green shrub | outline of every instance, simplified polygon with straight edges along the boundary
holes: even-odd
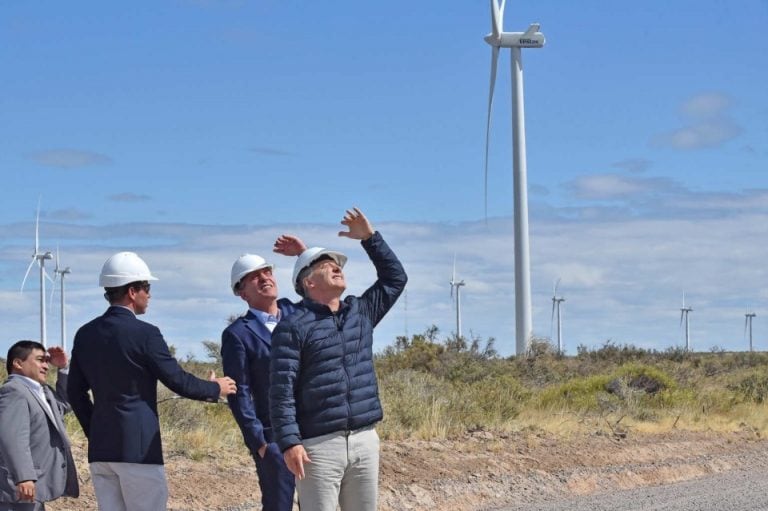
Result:
[[[768,375],[761,371],[753,373],[743,378],[734,384],[730,384],[726,387],[737,394],[744,401],[761,404],[765,402],[768,397]]]

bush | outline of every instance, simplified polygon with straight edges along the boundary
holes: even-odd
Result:
[[[414,370],[404,370],[384,375],[378,381],[385,414],[381,432],[385,438],[400,438],[412,436],[420,438],[437,438],[464,433],[468,429],[489,429],[502,427],[517,416],[529,398],[531,393],[522,386],[518,380],[509,374],[472,382],[453,382]]]
[[[765,402],[768,397],[768,376],[762,372],[751,374],[734,384],[727,385],[727,388],[737,394],[744,401],[761,404]]]

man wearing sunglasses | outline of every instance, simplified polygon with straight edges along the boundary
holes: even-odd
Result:
[[[110,306],[104,314],[81,327],[75,335],[68,384],[68,395],[71,405],[88,440],[88,459],[99,509],[107,511],[153,511],[167,509],[168,491],[164,468],[157,407],[157,385],[158,381],[180,396],[197,400],[213,402],[236,391],[235,381],[228,377],[216,378],[212,370],[208,381],[198,378],[182,369],[172,355],[158,328],[136,318],[147,311],[150,298],[150,281],[156,280],[143,260],[133,252],[120,252],[110,257],[103,265],[99,283]]]

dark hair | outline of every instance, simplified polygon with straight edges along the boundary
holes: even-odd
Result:
[[[30,354],[33,350],[39,350],[46,351],[45,346],[36,341],[28,340],[20,340],[10,347],[7,355],[6,366],[7,374],[12,375],[12,365],[14,360],[19,359],[23,361],[27,359]]]
[[[106,287],[104,295],[105,299],[111,304],[121,301],[127,294],[129,289],[133,289],[136,291],[144,289],[148,292],[150,287],[149,281],[137,281],[117,287]]]

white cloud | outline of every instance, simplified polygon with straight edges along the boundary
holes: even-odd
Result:
[[[44,166],[70,169],[102,165],[108,165],[112,163],[112,159],[105,155],[87,150],[69,149],[65,148],[63,149],[55,149],[40,151],[28,154],[27,157],[39,164]]]
[[[108,199],[112,201],[119,202],[143,202],[150,201],[151,197],[145,194],[138,194],[131,192],[121,192],[123,193],[114,194],[109,196]]]
[[[566,298],[563,312],[566,349],[573,354],[578,344],[598,345],[608,339],[661,349],[682,344],[678,311],[684,289],[692,307],[693,347],[705,350],[715,345],[731,349],[742,349],[743,311],[749,305],[756,311],[755,332],[764,331],[768,296],[759,284],[768,278],[759,241],[768,237],[768,191],[751,191],[729,195],[697,194],[671,186],[662,189],[670,195],[635,210],[635,217],[616,215],[613,209],[591,207],[587,216],[564,211],[565,219],[556,214],[531,221],[532,301],[534,308],[534,333],[546,336],[550,334],[551,294],[554,281],[561,277],[559,293]],[[146,320],[156,324],[181,353],[202,355],[201,340],[217,340],[228,316],[243,312],[245,305],[229,291],[229,268],[244,250],[262,254],[277,263],[276,274],[284,295],[295,299],[290,282],[293,260],[270,252],[277,234],[288,231],[302,236],[308,244],[342,249],[351,258],[346,268],[351,293],[360,294],[376,277],[359,243],[338,237],[336,224],[306,224],[222,226],[170,224],[131,224],[91,226],[61,224],[65,263],[73,269],[68,281],[68,319],[70,339],[77,327],[104,311],[107,305],[96,282],[102,262],[115,250],[136,249],[160,279],[153,287],[153,297]],[[464,333],[496,338],[501,353],[510,354],[514,351],[514,293],[513,226],[510,218],[455,224],[427,223],[379,223],[372,219],[402,260],[409,274],[407,301],[402,298],[375,331],[376,349],[381,349],[398,335],[419,333],[434,323],[447,335],[456,327],[449,286],[455,253],[458,278],[463,279],[462,304]],[[4,237],[0,244],[0,317],[5,333],[0,352],[15,339],[38,337],[37,281],[31,281],[21,298],[17,290],[29,260],[26,248]],[[644,180],[626,183],[612,179],[595,188],[612,197],[661,189],[657,182]],[[49,339],[58,341],[58,307],[55,300],[49,316]],[[15,231],[20,226],[0,226],[0,231]]]
[[[699,149],[716,147],[737,137],[743,132],[742,128],[726,114],[731,105],[730,97],[720,93],[704,93],[692,97],[681,106],[681,111],[685,119],[689,121],[687,126],[659,134],[652,138],[651,145],[683,150]]]
[[[623,198],[667,188],[672,186],[672,182],[664,178],[640,178],[608,173],[604,174],[594,174],[579,177],[567,184],[566,188],[577,198],[589,200],[601,200]]]
[[[653,139],[653,143],[656,145],[669,147],[684,150],[716,147],[735,138],[742,133],[742,129],[731,120],[723,117],[723,118],[705,120],[689,126],[661,134]]]
[[[730,98],[722,93],[711,92],[697,95],[691,98],[684,103],[681,108],[682,113],[687,117],[696,118],[705,118],[707,119],[720,116],[730,107],[732,102]]]
[[[617,168],[623,169],[633,173],[640,173],[644,172],[650,168],[652,164],[650,160],[643,158],[630,158],[615,162],[610,166]]]

